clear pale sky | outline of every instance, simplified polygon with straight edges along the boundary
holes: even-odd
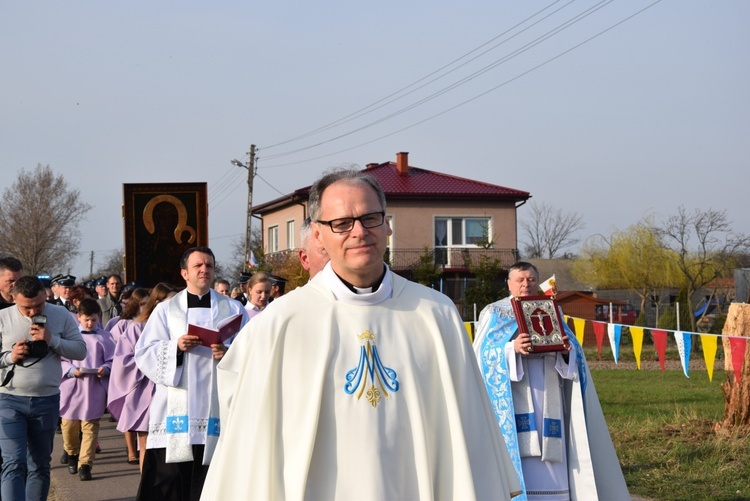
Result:
[[[244,159],[251,143],[257,144],[259,161],[253,201],[260,204],[308,184],[330,166],[394,161],[397,151],[410,151],[410,165],[531,192],[532,200],[582,214],[586,225],[580,237],[622,229],[649,215],[665,218],[679,207],[726,210],[736,232],[750,233],[748,200],[750,136],[750,0],[663,0],[642,12],[654,0],[564,1],[299,2],[79,1],[4,1],[0,5],[0,189],[8,189],[20,170],[46,164],[81,191],[83,199],[94,207],[85,221],[79,255],[71,271],[80,277],[89,273],[89,252],[95,251],[95,270],[109,251],[123,247],[122,183],[209,182],[209,240],[220,262],[228,260],[232,241],[244,235],[247,172],[230,164],[232,158]],[[273,147],[344,118],[351,119],[317,134]],[[564,24],[592,8],[596,11],[574,24]],[[495,66],[460,85],[455,84],[491,65]],[[445,91],[415,107],[428,96]],[[522,219],[529,206],[518,209]]]

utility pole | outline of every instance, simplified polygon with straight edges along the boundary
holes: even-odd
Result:
[[[235,159],[231,160],[232,165],[247,169],[248,173],[248,178],[247,182],[248,186],[247,216],[246,223],[245,252],[243,266],[243,270],[246,271],[249,269],[250,253],[252,252],[251,247],[251,235],[252,205],[253,183],[255,172],[255,145],[251,143],[249,154],[249,163],[246,165]]]
[[[90,254],[90,271],[89,276],[90,278],[93,277],[93,271],[94,255],[94,251],[92,250]]]

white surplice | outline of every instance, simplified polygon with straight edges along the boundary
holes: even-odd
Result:
[[[198,325],[215,328],[220,321],[232,315],[243,314],[243,325],[248,319],[242,304],[211,290],[211,308],[187,308],[187,291],[183,290],[171,299],[157,305],[148,320],[135,348],[136,366],[156,385],[150,409],[147,448],[167,448],[169,441],[167,430],[168,402],[169,389],[179,387],[182,377],[187,377],[187,399],[185,411],[188,419],[187,439],[189,444],[207,444],[202,464],[209,464],[220,426],[212,421],[212,414],[218,414],[215,384],[216,362],[213,358],[211,347],[198,346],[183,354],[182,365],[177,364],[177,339],[187,333],[188,322]]]

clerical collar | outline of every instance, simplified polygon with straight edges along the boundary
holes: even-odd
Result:
[[[211,308],[211,303],[210,290],[204,294],[205,295],[200,296],[187,292],[187,308]]]
[[[329,262],[323,270],[314,278],[312,282],[317,282],[330,291],[336,301],[340,301],[349,304],[363,306],[375,306],[391,298],[393,293],[393,273],[386,267],[385,275],[375,291],[368,293],[361,293],[353,292],[333,270]]]
[[[375,284],[370,287],[364,288],[360,288],[356,287],[352,284],[344,279],[336,273],[336,275],[347,288],[351,291],[356,294],[361,294],[370,293],[374,292],[378,290],[384,278],[386,273],[386,269],[384,264],[383,272]]]

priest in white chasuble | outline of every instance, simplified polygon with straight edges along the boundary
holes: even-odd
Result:
[[[382,190],[375,180],[356,170],[337,170],[326,174],[311,187],[309,205],[314,235],[332,261],[306,285],[278,298],[244,328],[217,368],[222,430],[201,499],[449,500],[508,499],[520,492],[519,483],[496,423],[461,319],[453,303],[443,294],[406,280],[392,273],[382,261],[390,229],[385,218],[386,204]]]

